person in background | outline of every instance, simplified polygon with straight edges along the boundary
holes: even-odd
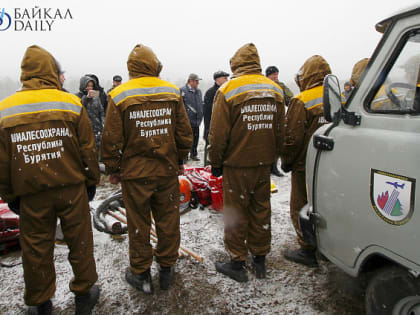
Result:
[[[265,73],[266,77],[270,79],[276,83],[282,88],[284,95],[284,97],[285,105],[288,106],[290,101],[293,96],[293,92],[282,82],[280,82],[278,78],[279,72],[278,68],[275,66],[270,66],[266,68]],[[284,173],[283,175],[278,168],[278,159],[279,161],[278,157],[273,164],[271,170],[271,174],[272,174],[279,177],[284,177]]]
[[[65,92],[70,92],[64,88],[64,83],[66,79],[64,74],[65,72],[66,71],[62,70],[61,65],[57,62],[59,76],[59,80],[61,84],[61,90]]]
[[[101,104],[102,104],[104,113],[106,113],[107,107],[108,98],[106,92],[105,94],[104,88],[100,85],[98,77],[94,74],[87,74],[84,76],[88,76],[92,78],[95,82],[96,89],[99,91],[99,96]]]
[[[203,116],[203,103],[201,90],[198,87],[200,78],[197,74],[191,73],[188,78],[186,85],[180,88],[183,100],[193,133],[193,144],[191,149],[190,156],[191,160],[195,161],[199,161],[197,149],[198,144],[199,140],[199,127],[201,123]]]
[[[369,62],[369,58],[362,58],[362,59],[355,63],[355,64],[353,67],[350,82],[353,89],[355,88],[358,83],[360,78],[366,67]]]
[[[343,95],[346,101],[347,101],[351,94],[353,89],[350,83],[351,82],[345,82],[344,84],[344,88]]]
[[[301,93],[294,97],[289,104],[288,110],[286,116],[286,131],[285,140],[282,157],[282,169],[286,172],[292,171],[292,182],[290,202],[290,211],[291,219],[297,235],[297,240],[301,248],[295,250],[287,249],[283,254],[286,259],[312,267],[318,266],[315,255],[316,249],[305,242],[299,224],[299,213],[301,209],[307,202],[307,195],[305,179],[305,165],[307,148],[313,133],[321,126],[327,122],[324,117],[323,98],[323,82],[326,75],[331,74],[331,70],[329,65],[324,58],[318,55],[314,55],[305,61],[295,78],[296,83],[300,89]]]
[[[252,255],[252,263],[257,279],[266,278],[265,259],[270,250],[271,240],[270,170],[275,159],[281,152],[283,142],[284,116],[285,109],[283,96],[283,92],[277,84],[262,75],[258,51],[254,44],[250,43],[239,48],[230,61],[231,68],[233,75],[231,79],[218,89],[214,101],[214,107],[210,126],[209,139],[209,153],[212,175],[216,177],[223,175],[224,225],[224,240],[226,249],[230,256],[230,262],[216,262],[215,266],[217,271],[239,282],[248,282],[248,277],[245,265],[249,250]]]
[[[53,314],[53,308],[51,300],[56,290],[56,275],[54,265],[54,247],[57,218],[61,220],[62,230],[69,249],[68,259],[71,265],[74,275],[70,282],[70,290],[75,294],[76,314],[90,314],[99,298],[99,288],[95,283],[98,278],[93,252],[93,235],[90,211],[88,201],[93,199],[100,176],[93,132],[86,110],[75,95],[61,91],[62,85],[59,79],[58,65],[52,55],[41,47],[35,45],[28,47],[21,63],[21,74],[22,90],[0,102],[0,194],[12,210],[20,214],[20,243],[22,250],[23,277],[25,282],[24,301],[29,306],[27,314]],[[32,148],[30,155],[25,148]]]
[[[95,140],[96,145],[99,150],[102,133],[104,125],[105,116],[103,107],[100,100],[100,93],[97,86],[95,80],[89,76],[83,76],[80,80],[79,92],[75,94],[80,98],[83,105],[86,109],[92,124]]]
[[[122,77],[119,75],[114,75],[113,77],[113,81],[112,85],[113,84],[111,88],[107,91],[107,94],[109,94],[109,92],[110,92],[116,87],[122,84]]]
[[[215,95],[217,91],[221,85],[228,81],[229,74],[223,71],[218,71],[213,74],[214,85],[206,91],[204,98],[204,107],[203,111],[204,119],[204,133],[203,137],[205,141],[205,148],[204,165],[207,166],[207,156],[208,136],[213,107],[213,103]]]
[[[294,95],[292,91],[282,82],[279,81],[278,77],[279,73],[279,69],[275,66],[270,66],[266,68],[265,73],[266,77],[267,77],[276,83],[281,87],[283,91],[285,96],[284,97],[285,105],[288,106],[290,102]]]
[[[153,293],[153,288],[150,268],[154,257],[160,266],[159,277],[160,288],[167,291],[174,281],[174,267],[177,261],[180,242],[180,196],[178,176],[183,170],[183,162],[191,148],[193,139],[192,132],[179,90],[175,85],[158,78],[162,66],[157,57],[149,47],[140,44],[135,46],[128,58],[127,65],[130,80],[109,93],[110,97],[101,147],[101,155],[112,184],[118,184],[121,180],[123,198],[127,211],[130,266],[126,271],[125,279],[133,287],[148,294]],[[151,213],[154,217],[158,241],[155,251],[150,244]]]

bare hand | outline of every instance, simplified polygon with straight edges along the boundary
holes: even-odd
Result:
[[[88,90],[87,97],[92,98],[99,96],[99,91],[95,90],[90,90],[89,92]]]

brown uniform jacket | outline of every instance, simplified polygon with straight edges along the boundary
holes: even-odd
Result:
[[[283,139],[284,113],[284,102],[282,89],[275,83],[261,74],[261,69],[258,54],[254,44],[247,44],[238,50],[231,60],[231,67],[234,77],[219,88],[215,97],[209,137],[210,146],[208,150],[212,167],[219,167],[223,165],[231,167],[253,167],[267,165],[271,165],[280,153]]]
[[[297,79],[302,92],[291,100],[286,116],[286,133],[284,146],[282,156],[282,161],[294,171],[299,170],[301,171],[305,169],[305,164],[307,148],[310,140],[313,134],[319,127],[328,122],[324,119],[323,112],[323,87],[322,85],[324,77],[331,72],[330,68],[327,62],[320,56],[315,55],[307,60],[300,70]]]
[[[153,52],[148,47],[137,45],[130,55],[127,63],[129,72],[132,79],[109,92],[109,101],[101,145],[102,160],[106,167],[107,173],[119,173],[123,179],[132,179],[156,176],[172,176],[177,174],[179,166],[186,157],[192,146],[192,132],[179,90],[176,86],[157,77],[161,68],[160,64]]]
[[[89,185],[98,183],[100,175],[94,138],[92,128],[87,114],[77,97],[71,94],[61,91],[61,85],[58,80],[57,66],[52,56],[45,50],[37,46],[30,46],[27,51],[22,62],[22,73],[21,80],[23,84],[22,90],[0,102],[0,196],[7,201],[11,201],[19,196],[38,192],[60,186],[65,186],[85,182]]]

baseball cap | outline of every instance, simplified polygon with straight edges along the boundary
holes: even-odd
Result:
[[[122,77],[120,75],[116,75],[114,76],[113,77],[113,81],[121,82],[122,81]]]
[[[279,71],[279,69],[275,66],[271,66],[267,67],[265,71],[265,75],[268,76],[274,73],[278,73]]]
[[[213,75],[214,80],[218,79],[216,78],[224,77],[228,77],[229,75],[229,74],[225,72],[220,70],[221,71],[216,71]]]
[[[197,74],[191,73],[188,78],[188,80],[199,81],[197,80],[202,80]]]

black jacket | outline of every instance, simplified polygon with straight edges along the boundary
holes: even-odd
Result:
[[[96,90],[100,91],[99,92],[99,97],[104,110],[104,113],[106,113],[108,101],[107,95],[104,90],[104,88],[100,85],[98,77],[94,74],[88,74],[84,75],[87,76],[92,77],[96,84]]]
[[[83,76],[80,80],[79,92],[75,93],[81,100],[82,105],[86,108],[89,117],[91,121],[92,127],[94,132],[95,140],[97,147],[99,147],[102,133],[104,125],[105,115],[103,107],[100,98],[100,96],[92,98],[88,98],[86,88],[88,82],[92,81],[94,84],[94,90],[97,90],[97,86],[95,80],[88,76]]]
[[[208,140],[208,134],[209,132],[212,113],[213,105],[214,98],[216,93],[219,88],[219,86],[215,83],[212,87],[207,90],[204,97],[204,106],[203,110],[204,120],[204,124],[205,128],[204,133],[204,138],[207,142]]]

